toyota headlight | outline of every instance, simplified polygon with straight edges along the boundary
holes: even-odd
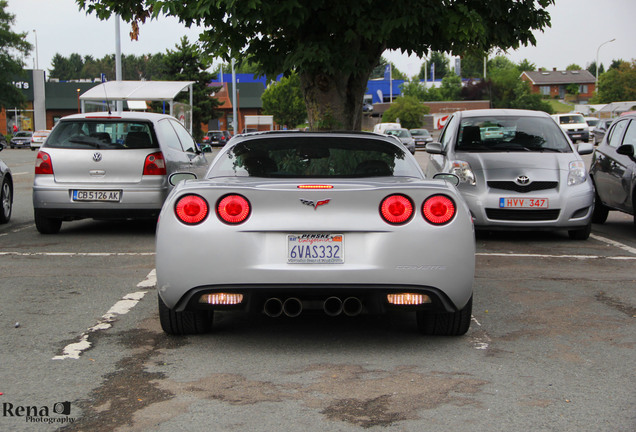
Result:
[[[585,165],[583,161],[573,161],[569,163],[569,171],[567,184],[570,186],[581,184],[585,182],[587,177]]]
[[[475,186],[476,182],[475,176],[468,162],[457,160],[451,162],[451,173],[456,175],[460,179],[460,183],[466,183]]]

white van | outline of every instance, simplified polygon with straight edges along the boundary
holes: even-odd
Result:
[[[573,143],[580,140],[586,142],[589,140],[589,127],[583,116],[578,113],[569,113],[565,114],[559,114],[551,115],[554,119],[568,135]]]
[[[396,129],[401,128],[401,124],[399,123],[379,123],[374,126],[373,132],[376,133],[380,134],[384,134],[387,129]]]

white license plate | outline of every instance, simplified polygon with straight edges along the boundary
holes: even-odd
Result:
[[[288,234],[287,239],[288,251],[287,262],[293,264],[340,264],[344,263],[344,234]]]
[[[549,208],[549,200],[546,198],[500,198],[499,205],[500,208],[538,208],[545,209]]]
[[[73,201],[96,201],[115,202],[119,202],[121,195],[121,191],[111,190],[100,191],[90,190],[72,190],[72,197]]]

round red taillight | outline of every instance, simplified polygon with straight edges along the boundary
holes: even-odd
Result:
[[[175,207],[175,212],[179,220],[187,224],[197,224],[203,221],[207,216],[209,209],[208,204],[205,199],[197,195],[185,195],[178,200]]]
[[[241,195],[233,195],[227,195],[219,200],[216,207],[217,211],[217,214],[221,221],[230,224],[239,224],[245,221],[249,217],[251,209],[249,201]]]
[[[403,224],[410,220],[413,214],[413,202],[406,196],[397,194],[395,195],[390,195],[383,200],[380,207],[380,212],[383,218],[387,223],[394,224]]]
[[[439,225],[445,224],[452,220],[456,212],[455,203],[449,197],[442,195],[435,195],[430,197],[423,203],[422,210],[425,219],[432,224]]]

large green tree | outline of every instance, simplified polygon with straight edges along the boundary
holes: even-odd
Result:
[[[395,122],[398,118],[402,127],[409,129],[422,127],[424,123],[424,115],[430,113],[430,108],[424,105],[416,98],[412,96],[403,96],[395,99],[394,103],[383,113],[382,120],[384,122]]]
[[[306,121],[307,115],[306,109],[300,85],[300,80],[298,74],[294,72],[288,77],[284,77],[278,82],[271,84],[265,91],[262,96],[263,110],[264,114],[273,115],[274,121],[280,125],[284,125],[293,128]]]
[[[22,92],[15,87],[12,82],[23,74],[24,63],[19,57],[28,55],[31,49],[31,45],[26,40],[27,33],[14,33],[11,28],[15,21],[15,16],[7,12],[7,0],[0,0],[0,108],[6,108],[21,107],[25,101]]]
[[[622,61],[617,67],[612,67],[606,72],[599,76],[599,85],[597,94],[592,101],[594,103],[608,103],[622,101],[632,101],[636,100],[636,59],[630,63]]]
[[[363,97],[369,76],[386,49],[394,49],[423,57],[431,51],[457,53],[489,51],[493,47],[508,49],[536,42],[532,32],[550,26],[550,18],[546,9],[555,0],[397,0],[391,1],[369,0],[244,0],[200,0],[193,2],[178,0],[76,0],[80,7],[104,19],[116,13],[132,24],[132,36],[138,36],[140,26],[146,19],[166,14],[177,17],[186,25],[200,25],[205,29],[200,36],[206,53],[220,56],[225,60],[254,57],[267,76],[275,76],[282,72],[298,71],[307,108],[310,127],[316,129],[360,129]]]

